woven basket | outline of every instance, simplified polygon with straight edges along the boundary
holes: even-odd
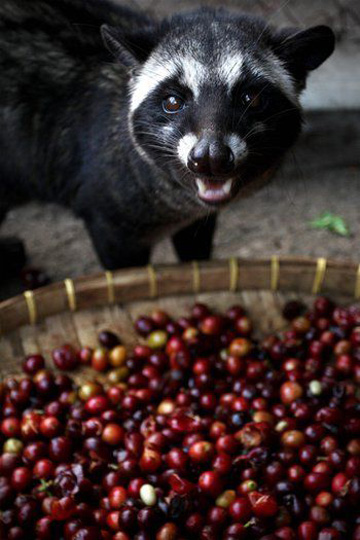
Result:
[[[269,260],[242,260],[233,258],[227,261],[219,261],[121,270],[73,280],[69,279],[11,299],[0,304],[0,377],[18,372],[21,361],[27,353],[42,352],[48,359],[53,348],[64,343],[95,346],[97,342],[97,334],[102,328],[118,332],[125,344],[131,346],[137,338],[133,329],[133,320],[141,313],[148,313],[156,306],[166,310],[174,316],[187,313],[194,300],[207,302],[216,309],[224,309],[235,303],[241,303],[248,311],[261,335],[284,327],[285,323],[281,315],[282,307],[287,300],[299,297],[308,304],[313,295],[322,292],[342,303],[355,302],[360,296],[360,266],[350,263],[327,261],[323,258],[315,259],[283,258],[274,257]],[[82,370],[77,379],[86,378],[86,370]]]

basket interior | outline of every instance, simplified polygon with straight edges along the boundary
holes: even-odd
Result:
[[[141,314],[149,314],[155,308],[166,310],[172,317],[188,314],[193,302],[206,302],[213,310],[224,311],[233,304],[241,304],[247,311],[255,326],[255,337],[260,337],[285,328],[287,323],[282,316],[283,305],[289,300],[298,299],[310,306],[315,296],[309,291],[324,292],[341,305],[353,304],[360,295],[360,266],[336,262],[326,263],[325,259],[291,259],[278,261],[274,258],[265,261],[235,260],[236,271],[234,275],[234,260],[166,267],[123,270],[116,272],[111,277],[114,281],[109,289],[108,275],[100,275],[52,285],[30,294],[30,299],[36,303],[37,324],[28,324],[30,311],[23,295],[0,304],[0,328],[4,328],[0,340],[0,377],[18,373],[24,356],[39,352],[43,354],[51,367],[51,350],[67,342],[77,346],[96,346],[98,332],[105,329],[115,331],[129,348],[139,339],[134,330],[133,321]],[[74,376],[79,381],[90,378],[85,368]],[[229,292],[229,284],[235,286],[236,292]],[[114,301],[109,303],[109,290],[112,294]],[[193,290],[206,291],[196,294],[188,292]]]
[[[86,345],[93,347],[97,345],[97,334],[102,330],[107,329],[116,332],[121,338],[124,344],[130,347],[140,338],[134,332],[133,321],[141,314],[149,314],[153,309],[158,308],[166,310],[169,314],[175,317],[188,314],[190,308],[194,302],[206,302],[212,309],[222,311],[235,304],[243,305],[254,323],[256,332],[254,336],[259,337],[285,328],[287,323],[282,316],[282,309],[287,300],[299,298],[309,306],[314,298],[310,295],[301,295],[294,293],[263,291],[247,291],[234,293],[226,292],[205,293],[197,295],[189,295],[173,296],[152,300],[138,301],[125,304],[88,309],[73,313],[67,312],[51,316],[34,326],[25,325],[0,338],[0,377],[19,372],[22,360],[26,355],[39,352],[45,355],[49,366],[53,365],[50,360],[52,349],[65,343],[71,343],[76,346],[82,346]],[[86,368],[74,376],[80,382],[88,377]],[[95,372],[91,372],[92,378]]]

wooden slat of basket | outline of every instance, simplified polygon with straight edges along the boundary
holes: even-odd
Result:
[[[105,328],[121,335],[126,335],[128,344],[134,343],[136,339],[136,335],[133,329],[132,323],[128,313],[125,309],[119,306],[99,308],[92,311],[87,310],[73,314],[73,318],[77,331],[81,343],[93,347],[98,346],[97,334]]]
[[[7,374],[12,373],[13,364],[16,363],[14,352],[10,337],[6,338],[2,338],[0,345],[0,380]]]
[[[38,335],[38,339],[41,349],[46,355],[50,355],[52,350],[61,342],[63,343],[71,343],[76,347],[80,347],[80,341],[75,327],[73,321],[73,315],[70,313],[61,313],[53,316],[45,320],[45,325],[41,326]]]
[[[259,298],[261,307],[259,311],[258,320],[262,320],[264,313],[264,307],[266,310],[266,317],[264,318],[264,322],[260,331],[264,334],[268,334],[274,331],[277,331],[285,326],[285,322],[282,316],[282,310],[283,306],[287,299],[284,294],[278,293],[274,293],[267,291],[259,291]]]
[[[27,326],[20,327],[18,332],[20,337],[25,355],[37,353],[41,351],[41,347],[38,341],[37,336],[37,332],[35,332],[33,326],[25,325]]]

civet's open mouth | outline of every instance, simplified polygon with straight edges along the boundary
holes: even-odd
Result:
[[[213,179],[210,180],[197,178],[196,183],[198,191],[198,195],[201,200],[205,202],[214,204],[224,202],[231,198],[231,194],[233,183],[233,179],[229,179],[225,181],[216,181]]]

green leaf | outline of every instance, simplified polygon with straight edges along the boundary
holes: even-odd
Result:
[[[340,216],[337,216],[328,212],[326,212],[314,220],[309,223],[312,228],[327,230],[335,234],[346,237],[350,237],[350,230],[344,219]]]
[[[47,481],[43,479],[40,479],[40,483],[39,492],[45,492],[47,496],[51,496],[53,495],[51,491],[52,487],[54,483],[52,480]]]
[[[333,232],[343,236],[349,236],[350,232],[348,227],[344,220],[340,217],[337,217],[337,218],[333,220]]]

